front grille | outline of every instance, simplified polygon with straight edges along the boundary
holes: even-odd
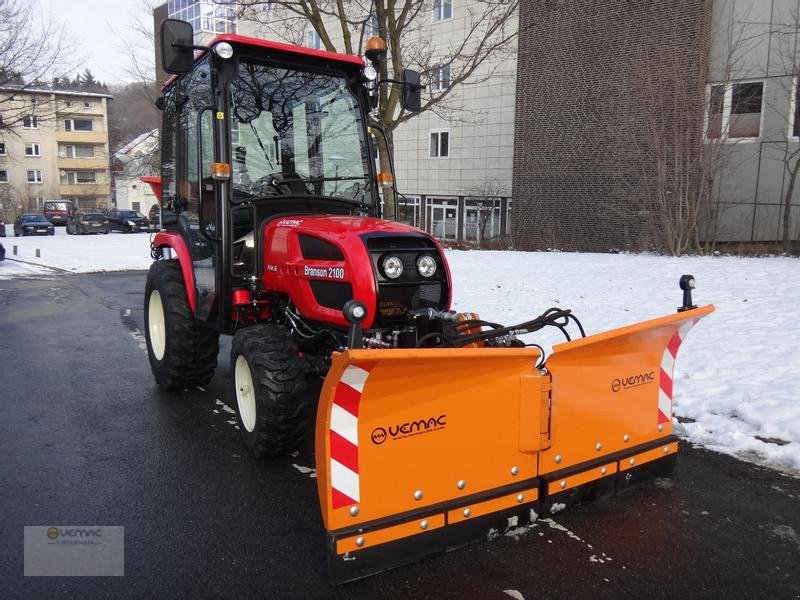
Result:
[[[378,298],[377,305],[378,321],[377,326],[400,322],[406,319],[408,310],[423,308],[445,309],[449,301],[449,284],[444,263],[434,242],[423,236],[412,234],[405,236],[381,236],[369,237],[365,239],[378,285]],[[381,268],[382,261],[389,256],[397,256],[403,263],[403,272],[401,276],[393,280],[386,277]],[[432,278],[424,278],[417,272],[416,262],[419,256],[425,254],[432,256],[437,261],[437,270]]]

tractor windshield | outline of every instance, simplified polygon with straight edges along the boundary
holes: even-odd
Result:
[[[239,201],[277,195],[314,195],[364,204],[372,204],[368,148],[365,138],[365,129],[357,99],[349,89],[344,74],[330,73],[325,74],[251,62],[240,62],[237,75],[230,85],[233,199]]]

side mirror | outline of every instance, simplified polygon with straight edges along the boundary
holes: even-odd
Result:
[[[422,87],[420,83],[420,75],[417,71],[406,69],[401,72],[402,91],[401,98],[401,104],[408,112],[419,112],[421,109],[421,93]]]
[[[193,41],[193,29],[190,23],[174,19],[166,19],[161,26],[161,58],[164,71],[171,74],[181,74],[191,71],[194,63]]]

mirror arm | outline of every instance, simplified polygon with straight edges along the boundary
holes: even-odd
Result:
[[[405,82],[400,80],[390,79],[382,79],[378,81],[378,85],[387,83],[391,83],[403,86],[408,86],[412,89],[422,89],[425,87],[421,84],[413,84],[409,82]]]
[[[172,43],[170,47],[175,48],[201,50],[207,52],[211,52],[211,47],[207,46]]]

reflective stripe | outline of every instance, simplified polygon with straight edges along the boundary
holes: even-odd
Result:
[[[332,487],[359,503],[360,500],[359,491],[359,478],[358,474],[349,469],[331,457],[330,468],[331,466],[331,483]]]
[[[350,442],[354,445],[358,445],[358,418],[334,403],[331,410],[331,424],[330,429],[338,434]]]

